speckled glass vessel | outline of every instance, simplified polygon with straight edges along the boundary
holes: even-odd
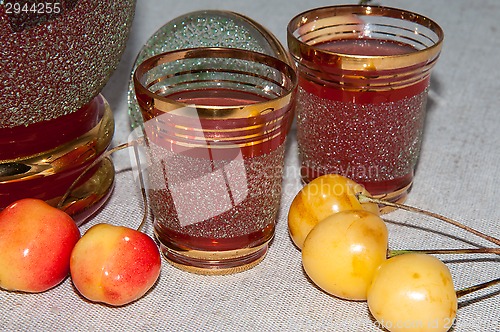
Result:
[[[293,68],[284,62],[261,53],[229,48],[195,48],[164,53],[149,58],[138,66],[134,76],[136,96],[144,122],[143,127],[148,159],[147,164],[148,192],[153,213],[155,234],[168,261],[181,269],[202,274],[225,274],[238,272],[253,267],[263,259],[274,231],[280,201],[284,156],[284,143],[293,118],[297,79]]]
[[[364,185],[372,195],[381,196],[391,201],[404,201],[411,185],[421,145],[427,95],[430,79],[430,73],[438,58],[443,40],[443,31],[435,22],[421,15],[393,8],[354,5],[326,7],[311,10],[295,16],[288,25],[288,42],[290,53],[298,65],[299,75],[299,88],[297,116],[297,137],[301,162],[302,178],[307,182],[323,174],[333,173],[345,175]]]
[[[15,201],[27,197],[41,199],[56,207],[69,187],[86,168],[108,148],[114,134],[114,122],[111,109],[105,99],[100,95],[82,108],[60,119],[36,123],[25,127],[0,130],[0,210]],[[110,159],[105,159],[90,170],[61,205],[61,209],[70,214],[79,226],[89,217],[106,201],[110,194],[114,183],[114,168]],[[35,150],[41,147],[45,148],[41,153]],[[11,142],[18,137],[19,141]]]
[[[234,12],[219,10],[203,10],[187,13],[173,19],[157,30],[147,41],[137,56],[132,73],[138,65],[151,56],[170,51],[190,48],[207,47],[219,47],[245,49],[269,55],[290,63],[288,53],[279,41],[264,27],[250,18]],[[135,91],[133,87],[133,78],[131,77],[129,85],[128,99],[131,124],[134,129],[142,123],[142,117],[135,98]]]
[[[56,206],[61,197],[80,173],[106,150],[110,143],[114,132],[113,115],[108,104],[100,92],[117,66],[126,44],[135,10],[135,0],[115,0],[100,2],[89,0],[35,1],[31,0],[0,0],[0,97],[2,101],[0,105],[0,210],[13,201],[26,197],[40,198]],[[114,179],[114,168],[111,160],[106,159],[89,172],[61,206],[80,224],[99,209],[110,195]],[[22,10],[25,5],[32,10]]]
[[[114,0],[97,2],[93,0],[67,0],[57,1],[59,9],[57,13],[44,7],[38,13],[24,12],[15,15],[15,9],[7,13],[8,3],[22,4],[35,2],[26,0],[15,1],[5,0],[5,4],[0,7],[0,57],[1,61],[0,80],[0,91],[2,99],[0,106],[0,128],[12,128],[55,119],[79,110],[99,94],[118,64],[125,46],[132,23],[135,9],[135,0]],[[57,2],[55,1],[38,2],[44,4]]]

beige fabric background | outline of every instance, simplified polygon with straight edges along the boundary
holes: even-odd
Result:
[[[286,216],[291,200],[300,187],[297,169],[296,145],[293,131],[288,145],[281,214],[278,221],[275,239],[265,260],[253,270],[231,276],[215,277],[199,276],[180,271],[164,262],[159,282],[143,299],[124,307],[114,308],[87,302],[76,293],[69,278],[56,288],[41,294],[22,294],[0,291],[0,331],[142,331],[379,331],[368,315],[366,303],[344,301],[331,297],[312,285],[301,269],[300,253],[292,244],[287,232]],[[442,25],[446,35],[443,53],[433,75],[423,148],[413,188],[407,203],[447,215],[494,236],[500,237],[499,182],[500,162],[500,68],[499,64],[500,42],[500,2],[496,0],[415,1],[383,0],[384,5],[406,8],[430,17]],[[125,141],[129,133],[127,98],[128,78],[136,55],[149,36],[167,21],[190,11],[202,9],[224,9],[236,11],[251,17],[269,28],[281,41],[285,43],[285,27],[290,18],[301,11],[314,7],[343,3],[339,1],[256,0],[250,1],[198,0],[181,1],[167,0],[138,0],[135,20],[126,51],[118,69],[103,92],[113,107],[117,131],[112,145]],[[390,232],[390,245],[392,249],[413,248],[452,248],[490,245],[485,241],[451,226],[404,212],[395,212],[386,216]],[[119,152],[114,157],[117,171],[115,191],[105,209],[90,222],[81,227],[82,233],[95,223],[105,222],[136,227],[141,217],[141,200],[131,173],[128,152]],[[500,286],[467,296],[461,300],[454,331],[500,331]],[[500,258],[490,255],[442,257],[451,269],[457,289],[500,277]],[[145,230],[151,235],[152,228],[149,224]]]

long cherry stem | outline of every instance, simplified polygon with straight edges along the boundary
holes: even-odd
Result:
[[[493,286],[500,283],[500,278],[499,278],[483,283],[469,287],[456,291],[456,294],[458,298],[462,297],[471,293],[488,287]]]
[[[144,207],[143,217],[141,222],[137,230],[140,231],[146,222],[147,221],[148,211],[148,207],[146,190],[143,177],[143,174],[141,170],[140,159],[137,149],[137,144],[134,144],[133,146],[136,159],[138,168],[138,176],[141,190],[141,194],[143,199]]]
[[[129,147],[134,147],[134,151],[136,154],[136,158],[139,166],[139,159],[137,156],[137,152],[136,148],[140,141],[138,140],[134,140],[129,142],[120,144],[104,152],[89,165],[83,171],[73,182],[59,201],[57,207],[61,210],[64,203],[71,193],[74,188],[80,181],[84,177],[87,172],[93,168],[98,164],[104,159],[108,157],[115,152],[122,150]],[[145,223],[147,219],[148,213],[147,202],[147,198],[142,172],[139,172],[139,178],[141,190],[142,197],[144,204],[144,211],[142,219],[140,224],[137,230],[141,230]],[[140,171],[140,165],[139,168]]]
[[[97,158],[88,166],[83,170],[83,171],[73,182],[59,201],[57,207],[57,208],[61,209],[64,203],[74,188],[80,181],[85,175],[88,171],[94,167],[104,159],[108,157],[113,153],[131,146],[131,143],[123,143],[103,153]]]
[[[361,203],[365,203],[369,202],[392,207],[429,216],[446,222],[450,224],[465,230],[480,237],[489,241],[497,245],[500,245],[500,239],[487,235],[470,227],[449,218],[433,212],[428,211],[418,208],[402,204],[390,202],[385,200],[367,196],[360,193],[356,194],[356,195]]]
[[[500,254],[500,248],[470,248],[466,249],[428,249],[430,250],[423,249],[413,250],[409,249],[399,250],[388,250],[388,257],[392,257],[408,253],[414,253],[437,254]]]

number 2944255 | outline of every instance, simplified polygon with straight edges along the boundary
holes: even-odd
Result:
[[[52,2],[48,1],[33,3],[29,3],[24,1],[14,2],[6,1],[4,5],[5,5],[5,10],[6,14],[57,14],[61,13],[62,9],[61,2]]]

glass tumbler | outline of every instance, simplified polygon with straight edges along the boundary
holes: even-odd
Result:
[[[134,75],[135,94],[144,120],[143,130],[147,146],[148,165],[146,169],[147,189],[154,218],[154,232],[166,259],[175,266],[191,272],[203,274],[226,274],[246,270],[258,264],[265,256],[269,242],[274,234],[275,222],[280,202],[284,155],[284,143],[293,118],[297,79],[294,69],[284,62],[268,55],[239,49],[219,48],[194,48],[163,53],[147,59],[138,66]]]
[[[289,50],[298,67],[299,85],[297,112],[297,136],[303,181],[308,182],[323,174],[334,173],[346,176],[365,186],[371,194],[392,201],[404,201],[412,183],[415,168],[420,151],[431,70],[438,60],[444,35],[442,29],[433,21],[421,15],[400,9],[372,6],[347,5],[318,8],[299,14],[290,21],[286,31]]]

